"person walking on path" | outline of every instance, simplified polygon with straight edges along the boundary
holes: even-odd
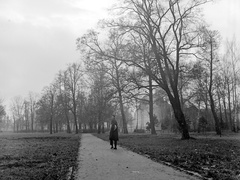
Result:
[[[111,121],[111,126],[109,138],[111,147],[112,150],[113,148],[113,141],[114,143],[114,149],[117,149],[117,141],[119,140],[118,133],[118,124],[115,118],[115,115],[113,115],[113,117]]]

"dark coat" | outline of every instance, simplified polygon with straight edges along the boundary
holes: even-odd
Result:
[[[117,140],[119,140],[118,135],[118,125],[116,120],[114,118],[111,122],[111,127],[110,131],[109,140],[119,141]]]

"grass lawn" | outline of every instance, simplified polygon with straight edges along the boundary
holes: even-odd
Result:
[[[80,135],[60,133],[49,135],[51,134],[43,133],[0,133],[0,179],[9,180],[28,180],[32,179],[37,180],[47,180],[56,179],[60,180],[67,179],[67,175],[70,169],[74,170],[76,166],[79,144]],[[68,179],[71,179],[71,174]]]
[[[220,137],[213,135],[206,135],[202,136],[196,135],[197,140],[180,140],[180,136],[172,134],[161,134],[157,135],[143,134],[130,134],[126,135],[120,134],[119,139],[119,145],[137,153],[144,155],[153,160],[159,162],[163,162],[169,165],[186,170],[196,172],[201,175],[203,179],[224,180],[235,180],[240,179],[240,138],[239,134],[234,134],[227,136]],[[103,139],[108,141],[108,133],[103,134],[93,134]]]

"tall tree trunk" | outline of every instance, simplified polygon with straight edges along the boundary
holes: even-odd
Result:
[[[102,128],[101,129],[102,133],[105,133],[104,122],[102,122]]]
[[[208,92],[210,100],[210,105],[212,113],[214,118],[215,124],[215,130],[218,135],[221,135],[221,130],[219,120],[216,113],[215,106],[212,93],[213,79],[213,43],[211,40],[210,45],[210,49],[211,47],[210,52],[210,77],[209,77],[210,79]]]
[[[57,120],[55,123],[56,129],[56,133],[60,132],[59,131],[59,124]]]
[[[78,126],[77,117],[75,113],[74,112],[74,117],[75,129],[75,133],[78,134],[79,132]]]
[[[50,124],[49,126],[50,134],[54,133],[53,132],[53,119],[52,114],[50,118]]]
[[[101,123],[98,123],[98,131],[97,131],[99,135],[101,132]]]
[[[123,132],[124,134],[128,134],[127,124],[125,115],[124,111],[124,107],[122,97],[121,90],[118,91],[119,95],[119,101],[122,118],[123,126]]]
[[[67,122],[67,133],[71,133],[70,122],[69,118],[69,114],[67,113],[69,113],[67,108],[64,108],[66,120]]]
[[[74,116],[75,132],[77,135],[79,133],[78,124],[76,112],[76,107],[74,102],[73,116]]]
[[[175,96],[175,97],[172,96],[168,90],[167,92],[168,96],[173,109],[174,114],[175,118],[176,119],[178,123],[182,134],[182,138],[181,138],[182,140],[189,139],[190,139],[190,137],[188,129],[188,125],[187,125],[185,117],[183,112],[181,108],[181,105],[178,94],[176,89],[174,90],[177,92],[173,92]]]
[[[231,96],[230,87],[229,80],[227,84],[228,88],[227,86],[228,94],[228,105],[229,117],[230,127],[233,132],[233,129],[232,117],[231,106]]]
[[[219,120],[216,113],[215,108],[214,102],[211,92],[209,92],[210,104],[211,109],[215,122],[215,130],[217,134],[217,135],[221,135],[221,132]]]
[[[190,139],[189,131],[188,130],[188,126],[186,122],[184,114],[179,103],[178,105],[177,102],[175,105],[175,102],[170,103],[172,104],[173,109],[175,117],[178,123],[181,130],[182,135],[182,139],[184,140],[186,139]]]
[[[13,131],[16,132],[16,120],[14,114],[13,117],[14,122],[13,127]]]
[[[34,130],[33,125],[34,127],[34,114],[32,110],[31,111],[31,129],[32,133]]]
[[[78,134],[79,132],[78,126],[77,115],[76,105],[75,98],[75,94],[73,97],[74,101],[73,99],[73,111],[75,126],[75,133]]]
[[[100,134],[102,129],[102,125],[101,114],[101,110],[99,110],[98,115],[98,134]]]
[[[226,125],[226,127],[228,130],[230,126],[227,113],[227,110],[225,96],[223,99],[224,113]]]
[[[78,125],[79,132],[81,132],[82,126],[81,120],[79,118],[78,122],[79,126]]]
[[[223,127],[223,116],[222,111],[221,100],[219,92],[217,92],[218,97],[219,109],[220,113],[219,111],[220,121],[220,126],[222,130]]]
[[[153,92],[152,83],[152,79],[150,75],[149,78],[149,112],[150,122],[151,130],[151,134],[155,134],[154,135],[156,134],[155,125],[154,119],[153,108]]]
[[[233,126],[234,132],[237,132],[237,100],[236,85],[236,77],[235,72],[234,70],[234,75],[233,86],[232,91],[233,91],[232,95],[233,93],[232,99],[233,97],[233,109],[234,113]]]

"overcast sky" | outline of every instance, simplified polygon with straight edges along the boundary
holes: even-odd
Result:
[[[107,9],[113,4],[114,0],[0,0],[0,98],[4,99],[5,103],[9,103],[14,96],[20,95],[25,98],[30,91],[40,93],[44,86],[48,86],[53,80],[58,71],[65,68],[68,63],[79,61],[79,55],[76,49],[76,38],[84,34],[86,30],[95,26],[98,20],[107,17]],[[219,30],[223,39],[230,38],[235,34],[235,37],[239,39],[240,27],[240,0],[219,0],[216,3],[208,5],[204,11],[208,22],[212,25],[213,29]]]

